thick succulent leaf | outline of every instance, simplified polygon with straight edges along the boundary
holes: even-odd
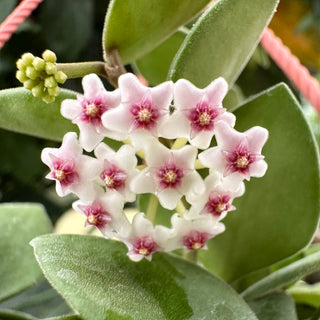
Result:
[[[156,253],[151,262],[145,260],[138,263],[130,261],[126,254],[126,249],[122,243],[101,238],[75,235],[47,235],[36,238],[32,242],[37,259],[46,277],[63,296],[80,316],[87,320],[124,319],[128,320],[133,319],[145,320],[154,319],[178,320],[187,319],[201,319],[210,316],[211,320],[232,319],[258,320],[253,313],[239,296],[225,283],[193,264],[167,254]]]
[[[289,296],[284,293],[274,293],[253,301],[250,301],[249,304],[252,309],[256,314],[259,320],[298,320],[298,318],[295,309],[295,304],[293,299]]]
[[[61,92],[54,102],[50,104],[46,104],[40,99],[33,96],[30,91],[23,88],[16,88],[14,89],[6,89],[0,91],[0,127],[4,129],[21,133],[32,135],[38,137],[54,140],[61,141],[64,134],[69,131],[78,131],[76,126],[69,120],[63,118],[60,112],[60,105],[63,99],[75,99],[75,93],[67,90],[61,90]]]
[[[225,78],[230,85],[232,85],[248,61],[259,41],[260,35],[270,20],[277,6],[278,0],[257,0],[253,1],[247,0],[220,0],[209,10],[204,13],[193,27],[186,38],[175,58],[172,64],[170,72],[170,78],[175,81],[180,78],[184,78],[189,80],[199,87],[205,87],[213,80],[221,76]]]
[[[36,236],[51,232],[52,228],[51,224],[42,206],[38,204],[19,204],[0,204],[0,219],[2,230],[0,234],[0,297],[0,301],[5,299],[19,292],[33,284],[42,274],[32,253],[32,249],[29,245],[29,241]]]
[[[280,288],[292,282],[299,280],[299,279],[320,269],[320,252],[317,252],[293,263],[272,273],[264,278],[258,281],[244,291],[240,294],[247,300],[250,300]]]
[[[254,98],[240,107],[234,112],[237,118],[236,129],[240,131],[244,131],[256,125],[269,129],[269,138],[263,150],[268,167],[266,175],[262,178],[252,178],[250,182],[246,183],[246,191],[244,195],[233,202],[237,209],[225,218],[226,231],[209,242],[209,251],[203,251],[201,255],[204,263],[212,272],[231,282],[253,272],[271,265],[293,255],[308,245],[317,227],[319,215],[319,160],[314,138],[299,106],[289,89],[284,85],[278,85]]]
[[[167,80],[168,74],[169,69],[173,59],[179,48],[186,36],[188,31],[185,27],[182,29],[177,31],[169,38],[154,49],[149,53],[136,61],[136,65],[140,72],[149,83],[149,84],[154,86],[163,82]]]
[[[123,63],[133,62],[144,55],[149,52],[176,31],[179,27],[183,25],[204,8],[204,6],[210,2],[209,0],[182,0],[138,0],[132,1],[112,0],[107,11],[104,28],[103,37],[103,44],[105,52],[117,47]]]

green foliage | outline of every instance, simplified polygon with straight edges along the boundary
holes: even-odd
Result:
[[[141,73],[151,85],[156,85],[167,80],[168,76],[168,72],[172,61],[175,55],[186,36],[188,32],[188,30],[184,28],[176,32],[169,38],[154,49],[149,53],[136,61],[136,65]]]
[[[117,48],[120,54],[123,63],[133,62],[156,47],[163,41],[176,31],[179,27],[187,22],[209,3],[209,0],[186,0],[182,1],[178,0],[137,0],[133,1],[111,0],[108,9],[105,22],[103,36],[103,44],[105,53],[112,49]]]
[[[225,78],[231,86],[237,78],[239,74],[245,66],[258,43],[261,33],[270,20],[279,0],[266,1],[262,0],[253,1],[247,0],[220,0],[211,9],[206,11],[195,24],[184,41],[171,66],[170,73],[170,78],[174,81],[183,78],[190,80],[195,85],[199,87],[206,87],[212,80],[221,76]]]
[[[33,238],[39,235],[51,232],[52,228],[48,218],[42,206],[37,204],[15,204],[0,204],[0,218],[2,229],[0,236],[0,284],[0,301],[5,299],[17,293],[33,284],[41,276],[41,272],[35,260],[28,242]]]
[[[294,302],[292,298],[283,293],[277,292],[279,293],[273,293],[263,297],[257,300],[249,302],[250,306],[255,313],[259,320],[298,320],[295,310]]]
[[[34,239],[31,244],[34,248],[37,259],[46,277],[80,315],[87,320],[124,319],[164,319],[168,320],[197,319],[210,315],[210,319],[214,320],[229,319],[238,320],[236,319],[256,320],[255,316],[241,298],[225,283],[214,277],[198,266],[166,254],[155,254],[151,263],[145,260],[138,263],[128,260],[123,244],[115,241],[92,237],[64,235],[48,235]]]
[[[60,106],[62,99],[75,99],[75,93],[63,89],[60,94],[53,103],[48,105],[38,98],[33,97],[31,92],[23,88],[17,88],[13,89],[0,90],[0,127],[4,129],[58,141],[61,140],[64,134],[69,131],[78,131],[76,126],[74,125],[68,120],[62,117],[60,113]]]
[[[242,277],[247,274],[269,266],[296,253],[309,244],[317,226],[319,215],[319,159],[313,136],[298,104],[288,89],[285,85],[280,85],[263,93],[236,109],[234,113],[237,117],[236,129],[242,132],[257,124],[269,129],[269,139],[263,151],[269,167],[263,179],[252,179],[246,186],[246,192],[243,197],[239,198],[234,201],[237,210],[225,219],[226,231],[209,242],[209,250],[201,253],[202,261],[211,271],[229,281],[233,281]]]

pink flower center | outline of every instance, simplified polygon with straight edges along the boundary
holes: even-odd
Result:
[[[108,106],[105,103],[101,97],[97,97],[91,100],[87,100],[89,99],[83,97],[80,101],[82,106],[82,112],[80,117],[82,122],[89,123],[95,126],[101,126],[101,115],[108,110]]]
[[[193,230],[188,235],[183,238],[183,242],[184,246],[190,250],[194,250],[203,248],[205,244],[205,243],[208,239],[208,235],[206,233]]]
[[[227,165],[227,169],[230,173],[237,172],[243,173],[247,173],[249,170],[250,165],[256,160],[256,155],[252,154],[245,145],[240,145],[232,152],[224,151],[228,163]]]
[[[103,209],[103,207],[98,203],[93,201],[92,205],[85,206],[81,206],[80,208],[84,213],[87,217],[87,222],[91,225],[93,225],[100,229],[104,228],[106,224],[110,222],[111,221],[111,217],[109,213]]]
[[[157,172],[157,176],[159,179],[160,187],[165,188],[163,189],[170,188],[178,188],[181,184],[181,182],[184,176],[184,174],[183,170],[177,167],[175,163],[171,162],[167,162],[164,166],[159,168]]]
[[[142,256],[147,256],[156,251],[157,249],[157,245],[151,236],[146,236],[144,237],[135,239],[133,243],[133,249],[132,249],[134,253],[144,255]]]
[[[209,198],[205,206],[205,211],[211,214],[215,217],[220,217],[221,213],[228,210],[230,207],[230,203],[231,197],[228,195],[218,195],[213,193],[211,194],[210,194]]]
[[[201,102],[196,105],[196,107],[190,110],[188,116],[187,116],[191,123],[191,128],[194,130],[199,131],[197,132],[204,130],[208,131],[213,129],[214,125],[214,122],[215,118],[225,111],[223,108],[214,108],[210,106],[207,102]]]
[[[110,164],[105,167],[104,171],[100,174],[101,179],[105,182],[106,187],[110,189],[120,190],[124,188],[125,186],[125,182],[127,178],[127,174],[123,171],[113,164]]]
[[[68,159],[66,160],[57,158],[53,163],[53,170],[52,168],[51,174],[53,178],[59,181],[62,186],[67,186],[75,182],[79,177],[76,171],[75,170],[75,164],[73,160],[72,159]]]
[[[160,117],[160,113],[158,109],[154,108],[151,101],[149,99],[145,99],[140,103],[142,104],[136,105],[136,104],[131,106],[130,111],[133,117],[133,125],[135,129],[139,129],[143,128],[148,130],[152,129],[156,126],[157,122],[157,121]]]

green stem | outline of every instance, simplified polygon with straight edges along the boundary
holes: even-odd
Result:
[[[108,78],[106,71],[106,65],[104,62],[96,61],[89,61],[91,62],[69,63],[58,63],[56,64],[58,72],[59,71],[61,71],[65,73],[68,77],[69,78],[80,78],[91,73],[94,73],[101,76]]]
[[[198,260],[198,250],[194,250],[186,252],[184,256],[186,260],[194,263],[197,264]]]
[[[159,202],[157,197],[155,195],[151,194],[150,197],[146,214],[146,217],[152,222],[154,222],[156,215]]]

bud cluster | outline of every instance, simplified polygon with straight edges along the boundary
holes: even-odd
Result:
[[[17,64],[18,71],[16,73],[16,77],[23,85],[26,89],[31,90],[32,94],[36,97],[40,97],[44,102],[49,103],[53,102],[60,91],[58,84],[63,84],[67,78],[66,74],[61,71],[57,71],[56,61],[56,57],[55,53],[49,50],[45,50],[42,55],[42,58],[36,57],[32,53],[27,53],[23,54],[16,64]]]
[[[222,102],[229,88],[224,79],[219,78],[203,89],[197,88],[187,80],[181,79],[175,83],[168,81],[152,88],[144,87],[133,74],[122,75],[119,79],[119,89],[111,92],[106,91],[100,79],[96,75],[92,74],[83,78],[84,95],[79,95],[76,100],[63,100],[61,107],[62,115],[78,125],[80,132],[79,140],[76,133],[70,132],[65,135],[60,148],[45,148],[42,153],[42,161],[48,165],[50,172],[46,177],[56,181],[56,190],[59,196],[64,196],[70,193],[77,195],[80,199],[73,204],[73,208],[86,216],[86,224],[96,226],[106,238],[115,238],[127,244],[129,257],[136,262],[144,258],[150,259],[155,251],[170,251],[180,248],[191,250],[206,248],[206,241],[223,232],[225,227],[222,221],[229,212],[236,209],[232,204],[233,199],[242,195],[246,189],[242,180],[250,180],[250,177],[261,177],[266,173],[267,165],[260,153],[268,137],[268,131],[261,127],[254,127],[242,133],[234,129],[235,116],[222,107]],[[125,203],[137,201],[137,196],[149,199],[146,212],[138,212],[130,221],[124,211]],[[171,215],[171,226],[154,225],[155,216],[165,210],[158,210],[160,204],[165,209],[167,215]],[[103,142],[104,137],[125,142],[118,150],[114,150]],[[204,167],[209,172],[205,178],[197,172]],[[94,156],[83,154],[83,150],[94,153]]]

